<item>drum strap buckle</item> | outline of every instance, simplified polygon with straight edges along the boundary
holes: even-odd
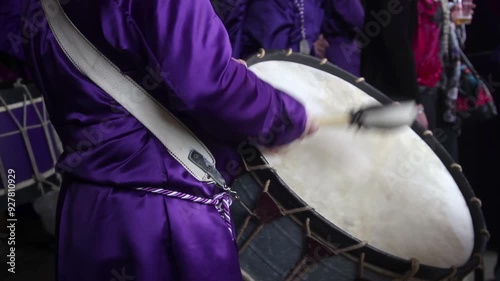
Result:
[[[231,194],[234,198],[239,199],[237,192],[231,189],[227,184],[223,177],[213,164],[212,164],[200,153],[194,149],[192,149],[189,154],[188,158],[191,161],[202,170],[211,178],[218,187],[227,192]]]

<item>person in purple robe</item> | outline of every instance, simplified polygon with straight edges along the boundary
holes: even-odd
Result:
[[[233,5],[223,5],[226,7],[231,7],[232,11],[223,13],[227,15],[222,19],[228,32],[233,49],[233,57],[245,59],[257,52],[260,48],[276,50],[291,49],[296,52],[300,52],[313,55],[317,55],[313,43],[320,39],[321,29],[324,16],[322,5],[323,0],[235,0],[226,0],[218,2],[224,2],[233,1]]]
[[[203,198],[213,198],[222,191],[211,184],[199,182],[178,163],[156,137],[105,92],[81,73],[64,54],[50,30],[39,0],[23,0],[21,29],[19,45],[32,68],[37,86],[43,93],[51,120],[65,148],[56,167],[63,177],[57,213],[57,237],[58,241],[57,274],[59,281],[162,280],[191,281],[234,281],[242,279],[238,259],[237,245],[216,207],[135,189],[145,187],[166,190]],[[285,145],[318,129],[301,103],[259,79],[242,64],[233,59],[227,32],[208,1],[170,0],[90,0],[86,1],[62,1],[63,10],[79,31],[112,62],[187,125],[210,150],[217,160],[217,168],[230,185],[242,170],[239,146],[251,137],[259,146],[270,148]],[[13,14],[19,0],[6,0]]]
[[[321,58],[326,58],[333,63],[355,75],[359,75],[360,61],[359,63],[360,52],[355,42],[356,28],[363,28],[364,10],[358,0],[352,1],[322,0],[235,0],[222,0],[217,3],[217,7],[230,36],[233,47],[233,56],[244,59],[258,52],[260,48],[276,50],[291,49],[296,52],[300,52]]]
[[[359,33],[361,33],[364,26],[365,14],[364,8],[359,0],[324,0],[324,7],[325,17],[322,28],[322,32],[324,37],[328,43],[328,48],[326,48],[325,58],[332,63],[356,76],[360,76],[361,68],[361,53],[360,44],[357,39]]]

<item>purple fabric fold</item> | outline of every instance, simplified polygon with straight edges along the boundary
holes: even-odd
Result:
[[[74,183],[64,188],[65,197],[61,208],[58,257],[58,281],[99,281],[120,280],[197,281],[201,280],[212,281],[241,281],[241,277],[237,249],[224,222],[214,207],[140,191],[81,183]]]

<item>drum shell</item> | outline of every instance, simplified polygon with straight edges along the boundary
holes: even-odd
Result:
[[[20,205],[34,200],[49,190],[56,189],[61,182],[55,171],[55,164],[62,151],[59,139],[49,119],[41,93],[31,83],[27,88],[21,87],[12,88],[0,91],[0,175],[2,179],[2,190],[0,190],[0,196],[5,196],[8,170],[15,171],[16,203]],[[6,200],[2,200],[1,208],[6,208]]]

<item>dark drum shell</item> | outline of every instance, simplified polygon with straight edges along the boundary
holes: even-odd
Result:
[[[7,205],[6,193],[8,191],[7,180],[8,172],[11,168],[15,172],[16,204],[20,205],[31,202],[51,190],[58,189],[60,184],[60,177],[55,171],[55,164],[62,151],[59,139],[50,121],[45,106],[43,96],[32,83],[22,84],[0,90],[0,179],[2,183],[0,191],[0,210],[6,209]]]

